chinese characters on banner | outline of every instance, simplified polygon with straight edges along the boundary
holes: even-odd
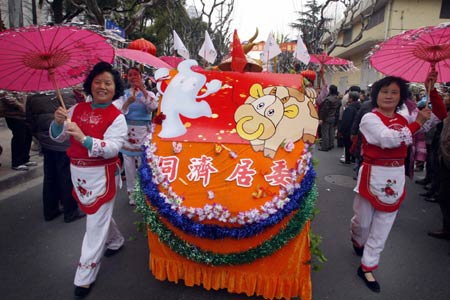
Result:
[[[209,185],[211,177],[212,176],[220,171],[213,165],[213,158],[205,155],[203,155],[199,158],[191,158],[188,166],[189,172],[186,177],[191,181],[202,181],[203,186],[206,187]],[[240,160],[235,165],[234,169],[230,175],[225,180],[230,182],[235,181],[238,186],[245,187],[251,187],[253,181],[253,177],[257,174],[256,170],[252,168],[254,161],[248,157]],[[291,179],[292,177],[285,160],[272,161],[271,173],[263,176],[264,178],[269,185],[274,186],[281,186],[285,187],[291,183]],[[176,180],[180,161],[176,156],[163,156],[159,158],[160,166],[162,174],[166,176],[168,181],[172,182]]]

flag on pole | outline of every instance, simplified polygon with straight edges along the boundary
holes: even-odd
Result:
[[[244,69],[247,63],[247,60],[237,33],[237,30],[234,31],[233,40],[233,46],[231,54],[232,58],[231,65],[231,70],[239,72],[243,72]]]
[[[264,47],[263,52],[261,56],[263,62],[266,63],[271,59],[275,57],[281,53],[282,52],[280,48],[276,42],[272,34],[270,33]]]
[[[205,29],[205,39],[198,53],[201,57],[211,64],[213,64],[217,56],[217,52],[214,47],[213,43],[207,31]]]
[[[183,43],[178,35],[175,30],[173,30],[174,42],[174,47],[173,45],[174,50],[176,50],[179,55],[186,59],[189,59],[189,52]]]
[[[310,56],[304,43],[302,39],[302,34],[300,33],[298,37],[297,42],[296,50],[294,54],[295,58],[297,59],[306,65],[310,62]]]

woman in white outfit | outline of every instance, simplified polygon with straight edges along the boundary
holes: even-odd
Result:
[[[101,258],[103,255],[110,256],[118,252],[123,247],[124,239],[112,217],[117,188],[121,184],[120,177],[120,163],[118,154],[123,145],[127,135],[127,127],[125,118],[111,102],[123,94],[124,88],[120,75],[109,63],[101,62],[96,64],[83,85],[85,93],[92,98],[92,102],[79,103],[67,110],[60,107],[55,111],[55,118],[50,128],[50,136],[57,141],[70,140],[70,145],[67,152],[71,162],[71,175],[74,188],[73,194],[81,209],[87,214],[86,229],[82,245],[81,254],[74,281],[75,287],[74,293],[77,298],[83,298],[88,295],[99,271]]]
[[[430,94],[433,110],[433,114],[428,107],[414,115],[402,114],[400,110],[404,111],[403,104],[407,98],[408,88],[407,82],[401,78],[390,76],[373,83],[371,98],[374,109],[363,117],[360,126],[360,131],[363,137],[362,141],[363,163],[358,174],[357,185],[355,189],[356,195],[353,203],[354,215],[351,221],[351,236],[355,252],[362,257],[360,266],[357,273],[365,283],[369,289],[375,292],[380,292],[380,286],[371,272],[378,267],[380,256],[397,214],[399,207],[405,196],[405,170],[404,163],[407,153],[407,146],[413,142],[413,134],[422,129],[428,130],[431,126],[444,118],[446,114],[442,99],[435,89],[431,90]],[[434,87],[437,76],[437,72],[433,71],[427,75],[425,86]]]

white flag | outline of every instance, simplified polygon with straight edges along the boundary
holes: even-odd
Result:
[[[174,50],[176,50],[179,55],[186,59],[189,59],[189,52],[183,43],[178,35],[175,30],[173,30],[174,42],[174,47],[173,45]]]
[[[294,56],[300,61],[306,65],[310,62],[310,56],[304,43],[302,39],[302,34],[300,33],[298,37],[297,42],[296,50]]]
[[[205,31],[205,39],[198,53],[199,55],[200,56],[211,64],[213,64],[217,56],[217,52],[215,49],[211,39],[207,31]]]
[[[269,34],[268,38],[265,44],[262,55],[262,59],[264,63],[267,63],[267,61],[275,57],[281,53],[282,52],[280,48],[276,42],[272,34]]]

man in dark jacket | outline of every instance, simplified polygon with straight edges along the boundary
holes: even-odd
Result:
[[[70,161],[66,153],[69,143],[58,143],[53,141],[49,136],[49,128],[50,124],[54,118],[54,112],[60,105],[55,93],[42,93],[28,96],[26,107],[26,118],[32,130],[32,134],[39,140],[44,159],[43,204],[44,219],[49,222],[57,217],[61,214],[59,206],[60,202],[63,206],[64,220],[67,223],[72,222],[86,215],[79,211],[77,203],[72,194],[72,185],[70,169]],[[64,102],[67,108],[73,106],[76,102],[75,96],[73,90],[63,91]]]
[[[352,126],[356,115],[360,108],[359,97],[359,92],[351,91],[348,96],[347,106],[343,112],[342,118],[338,128],[338,134],[342,137],[345,149],[345,163],[350,164],[353,159],[352,155],[350,154],[350,150],[352,143],[351,135],[352,131]]]
[[[330,85],[329,90],[329,94],[322,103],[319,108],[319,117],[321,128],[321,144],[319,150],[322,151],[328,151],[334,147],[334,142],[336,121],[336,115],[340,105],[341,101],[338,96],[338,90],[336,85]]]

